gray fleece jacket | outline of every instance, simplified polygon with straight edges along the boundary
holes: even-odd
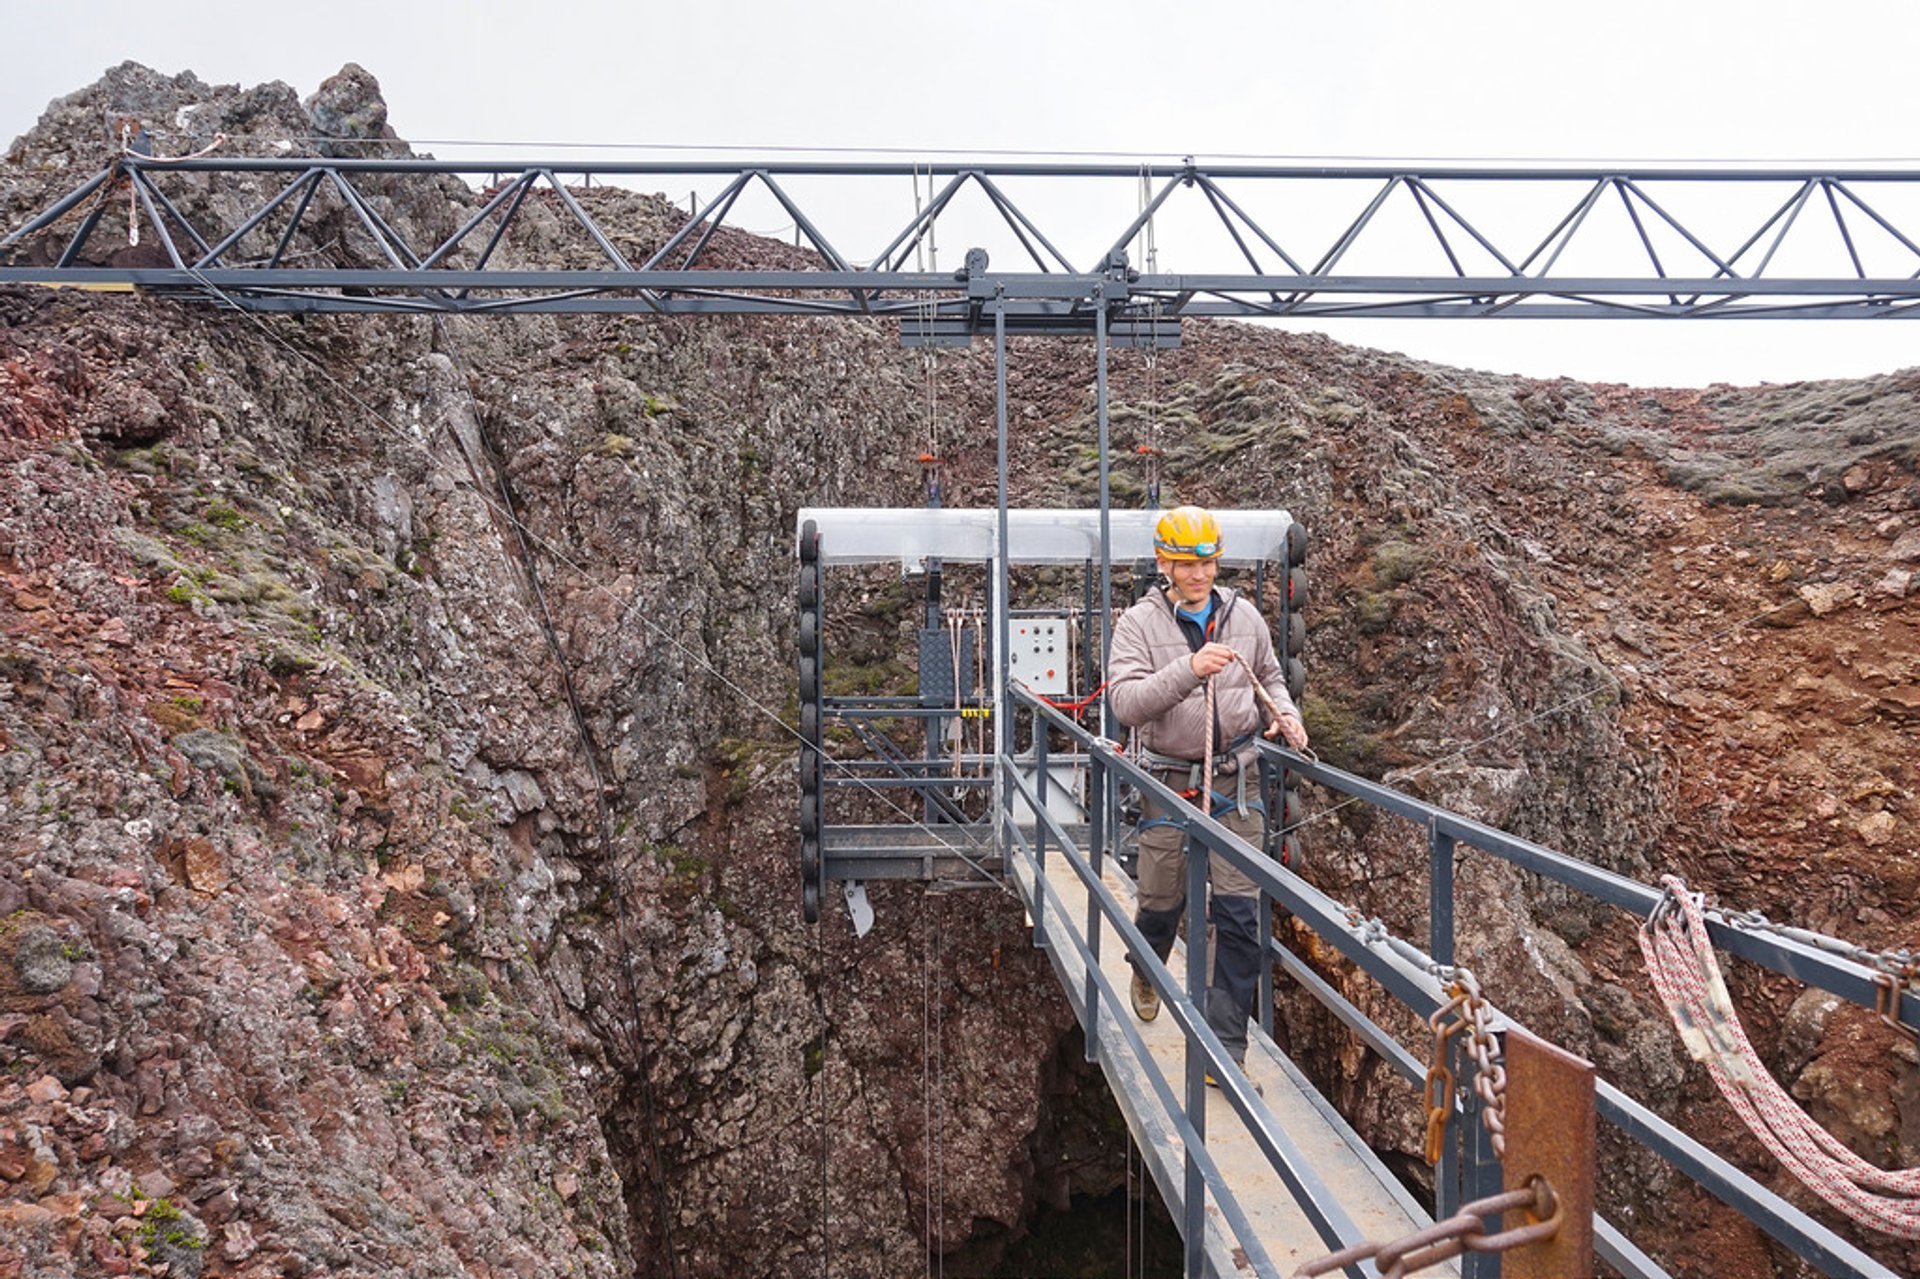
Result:
[[[1201,682],[1193,673],[1188,660],[1193,650],[1165,591],[1154,590],[1123,613],[1113,630],[1108,677],[1108,697],[1118,720],[1137,731],[1141,745],[1158,754],[1196,762],[1203,753],[1205,740],[1205,699]],[[1257,677],[1283,711],[1294,709],[1267,625],[1253,604],[1229,589],[1216,587],[1212,639],[1236,650],[1246,660],[1232,663],[1216,676],[1214,750],[1220,752],[1236,739],[1264,732],[1268,722],[1256,699],[1250,680]],[[1251,765],[1257,753],[1250,743],[1235,755],[1242,767]]]

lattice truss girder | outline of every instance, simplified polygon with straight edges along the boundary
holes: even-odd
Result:
[[[890,315],[929,334],[964,334],[997,307],[1017,326],[1087,328],[1096,307],[1124,329],[1189,315],[1474,317],[1889,318],[1912,315],[1920,298],[1920,170],[1351,168],[1209,165],[568,163],[301,158],[164,160],[128,152],[0,237],[0,282],[95,284],[190,292],[254,310],[604,311]],[[618,187],[696,191],[697,212],[633,203]],[[748,242],[743,231],[776,227],[795,247]],[[939,269],[939,244],[968,246],[963,261]]]

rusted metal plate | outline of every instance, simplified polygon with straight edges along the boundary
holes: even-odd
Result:
[[[1595,1069],[1591,1063],[1512,1026],[1505,1034],[1505,1131],[1504,1186],[1511,1191],[1525,1188],[1536,1174],[1549,1181],[1561,1205],[1562,1221],[1553,1238],[1503,1255],[1504,1279],[1590,1279],[1594,1274]],[[1519,1216],[1529,1223],[1540,1219],[1524,1208],[1508,1218]]]

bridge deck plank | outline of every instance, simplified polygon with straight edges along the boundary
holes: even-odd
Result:
[[[1430,1218],[1278,1048],[1255,1027],[1248,1074],[1263,1090],[1263,1102],[1347,1215],[1369,1239],[1390,1240],[1430,1223]],[[1174,1018],[1165,1012],[1151,1024],[1133,1021],[1148,1049],[1148,1061],[1140,1062],[1103,1009],[1098,1037],[1101,1064],[1163,1199],[1177,1224],[1183,1220],[1185,1150],[1145,1071],[1159,1072],[1178,1097],[1184,1095],[1184,1039]],[[1329,1251],[1224,1094],[1208,1089],[1207,1146],[1281,1276]],[[1047,910],[1039,935],[1084,1027],[1084,966],[1055,910]],[[1207,1204],[1205,1254],[1213,1274],[1249,1274],[1217,1206]],[[1087,894],[1079,879],[1057,853],[1048,860],[1047,878],[1065,902],[1075,933],[1084,928]],[[1103,937],[1101,970],[1123,998],[1131,975],[1120,941],[1109,931]],[[1109,862],[1103,880],[1123,904],[1133,902],[1133,886],[1122,871]],[[1032,877],[1023,858],[1013,858],[1015,878],[1028,902],[1033,900]],[[1177,946],[1170,968],[1184,973],[1184,949]],[[1447,1265],[1429,1273],[1458,1275],[1457,1268]]]

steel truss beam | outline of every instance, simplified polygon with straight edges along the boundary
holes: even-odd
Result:
[[[127,152],[0,238],[0,282],[143,289],[258,311],[858,315],[896,320],[908,343],[964,343],[1002,314],[1007,333],[1092,333],[1102,311],[1115,344],[1172,344],[1183,316],[1489,318],[1908,318],[1920,312],[1920,169],[1313,167],[1206,165],[740,163],[568,163],[505,161],[279,158],[169,160]],[[592,187],[673,185],[718,182],[719,195],[645,244],[594,217]],[[796,248],[780,268],[740,269],[737,212],[746,197],[789,217]],[[956,220],[966,234],[1013,245],[1012,270],[974,248],[960,270],[909,269]],[[872,229],[874,183],[897,183],[911,215],[891,233]],[[836,247],[850,209],[886,247],[862,264]],[[1112,229],[1078,265],[1059,245],[1103,223]],[[516,246],[537,236],[551,268],[527,269]],[[428,244],[407,237],[415,219],[455,227]],[[146,245],[147,265],[113,265],[133,242]],[[1147,242],[1155,246],[1140,271],[1131,254]],[[451,217],[418,216],[439,204]]]

